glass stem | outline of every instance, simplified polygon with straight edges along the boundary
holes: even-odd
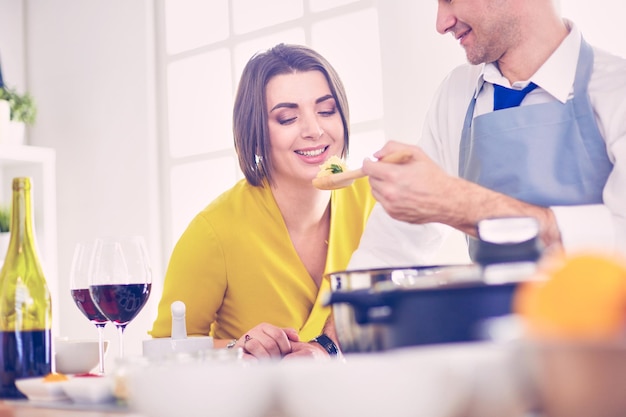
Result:
[[[123,325],[117,325],[119,336],[119,357],[122,358],[124,357],[124,353],[123,336],[126,325],[125,324]]]
[[[104,375],[104,337],[103,332],[104,328],[106,325],[106,323],[97,323],[96,326],[98,331],[99,353],[99,366],[98,371],[100,375]]]

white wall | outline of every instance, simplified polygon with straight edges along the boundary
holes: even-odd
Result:
[[[25,63],[23,15],[23,0],[0,0],[0,62],[2,66],[3,78],[6,84],[23,92],[26,87]]]
[[[435,29],[437,3],[429,1],[385,0],[379,2],[379,11],[384,84],[384,101],[385,129],[390,139],[415,143],[420,137],[424,118],[431,99],[439,85],[450,70],[466,61],[463,50],[451,35],[441,36]]]
[[[431,99],[442,80],[450,70],[466,61],[464,51],[450,34],[443,36],[435,31],[437,3],[429,1],[385,0],[379,2],[379,10],[381,38],[381,50],[383,65],[385,130],[389,139],[412,143],[417,143],[420,137],[425,116]],[[436,259],[431,260],[433,264],[461,263],[469,263],[464,235],[454,230]]]
[[[58,253],[60,318],[54,318],[62,335],[73,337],[97,337],[96,329],[79,312],[69,295],[68,277],[73,247],[75,241],[111,234],[140,234],[146,237],[155,263],[155,279],[159,280],[162,274],[158,220],[160,204],[157,187],[154,78],[155,74],[153,0],[89,0],[25,0],[23,11],[25,37],[19,37],[22,18],[21,1],[0,0],[0,50],[7,81],[20,80],[20,89],[26,85],[37,101],[39,112],[37,123],[29,132],[30,145],[55,148],[57,153]],[[158,300],[153,300],[127,328],[125,348],[128,354],[140,354],[141,340],[148,337],[146,333],[152,322],[154,306]],[[117,334],[110,324],[106,330],[106,337],[111,340],[109,362],[117,356]]]
[[[599,47],[622,57],[626,57],[626,42],[624,42],[623,27],[623,19],[626,14],[626,3],[622,0],[601,0],[591,1],[569,0],[560,0],[560,9],[563,16],[572,20],[578,25],[587,41],[591,44]]]

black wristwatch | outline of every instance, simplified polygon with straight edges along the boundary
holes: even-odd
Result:
[[[337,346],[329,336],[322,334],[311,340],[311,342],[315,342],[321,345],[328,353],[332,357],[337,357],[339,350]]]

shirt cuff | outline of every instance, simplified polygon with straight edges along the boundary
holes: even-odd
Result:
[[[616,250],[616,230],[612,215],[606,206],[600,205],[560,206],[551,207],[555,216],[561,235],[563,245],[567,253],[586,251],[607,251],[612,252]]]

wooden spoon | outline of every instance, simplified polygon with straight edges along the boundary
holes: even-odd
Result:
[[[366,176],[360,167],[359,169],[346,171],[321,177],[317,177],[312,180],[313,186],[322,190],[332,190],[342,188],[348,186],[356,179]],[[412,155],[409,151],[397,151],[384,156],[379,161],[390,163],[402,164],[407,162],[411,159]]]

